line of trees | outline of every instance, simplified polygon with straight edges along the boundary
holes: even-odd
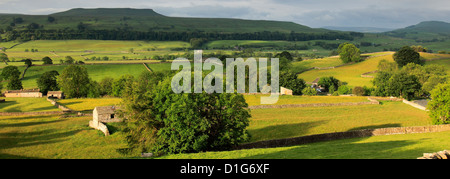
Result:
[[[144,40],[167,41],[183,41],[190,42],[191,39],[225,40],[275,40],[298,41],[321,40],[334,40],[338,39],[345,40],[354,40],[355,34],[344,32],[307,33],[301,33],[293,32],[289,33],[273,32],[266,31],[262,32],[244,33],[228,33],[206,32],[174,32],[152,31],[143,32],[139,31],[119,30],[89,30],[85,29],[79,30],[68,29],[60,30],[52,30],[34,29],[32,30],[27,30],[15,31],[17,30],[6,31],[3,35],[5,41],[20,40],[24,41],[33,40],[57,40],[80,39],[105,40]]]

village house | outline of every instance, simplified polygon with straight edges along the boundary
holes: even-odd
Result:
[[[65,97],[63,92],[61,91],[48,91],[47,96],[47,98],[51,98],[64,99],[64,97]]]
[[[15,90],[5,91],[4,96],[7,97],[36,97],[41,97],[43,96],[41,92],[39,92],[39,89],[34,89],[32,90]]]

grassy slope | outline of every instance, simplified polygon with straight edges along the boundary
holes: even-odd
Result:
[[[294,108],[272,109],[255,109],[251,111],[252,117],[251,123],[248,129],[253,136],[252,141],[268,140],[272,139],[296,137],[300,136],[324,133],[349,131],[348,130],[368,129],[388,127],[417,126],[430,125],[427,112],[416,109],[401,102],[385,102],[381,105],[344,106],[322,107]]]
[[[183,154],[163,156],[162,159],[415,159],[422,156],[425,153],[430,153],[444,150],[450,146],[450,132],[441,132],[437,133],[410,134],[400,135],[377,136],[364,138],[359,138],[339,140],[287,147],[283,147],[262,149],[254,149],[230,151],[218,152],[207,152],[192,154]]]
[[[61,111],[56,107],[54,106],[44,98],[0,98],[7,100],[4,102],[0,103],[0,112],[37,112],[56,111]]]

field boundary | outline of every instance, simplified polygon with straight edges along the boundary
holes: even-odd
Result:
[[[0,112],[0,116],[33,116],[46,115],[63,114],[65,113],[62,111],[48,111],[46,112]]]
[[[299,145],[318,142],[336,140],[340,139],[344,139],[375,136],[389,135],[406,134],[421,133],[442,132],[446,131],[450,131],[450,124],[445,125],[420,126],[410,127],[397,127],[387,128],[369,129],[350,131],[343,132],[329,133],[320,134],[298,137],[292,138],[280,139],[268,140],[242,144],[234,148],[234,150],[248,149],[257,148],[270,148],[292,146]]]
[[[368,105],[377,105],[381,103],[378,100],[370,98],[367,99],[370,101],[366,102],[355,102],[335,103],[319,103],[299,104],[295,104],[275,105],[260,105],[250,106],[247,108],[252,109],[261,109],[280,108],[292,108],[311,107],[320,107],[339,106],[349,106]]]

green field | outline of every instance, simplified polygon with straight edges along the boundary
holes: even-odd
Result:
[[[269,104],[271,105],[275,105],[296,104],[302,104],[323,103],[337,103],[358,102],[365,102],[370,101],[366,98],[368,97],[358,96],[297,96],[281,95],[283,96],[279,96],[279,98],[276,104]],[[249,106],[261,105],[261,97],[268,96],[266,95],[244,95],[244,97]]]
[[[1,98],[0,99],[5,99],[5,102],[0,103],[0,112],[40,112],[55,111],[59,111],[61,110],[54,106],[49,102],[47,101],[45,97],[39,98],[3,98],[5,97]]]
[[[117,105],[121,103],[121,98],[78,98],[74,99],[68,99],[58,100],[58,103],[62,104],[64,106],[72,110],[79,111],[93,112],[92,111],[93,109],[98,106],[108,106]]]
[[[254,109],[251,111],[252,117],[250,125],[248,129],[253,138],[252,141],[256,141],[296,137],[315,134],[338,132],[353,130],[381,128],[388,127],[421,126],[432,124],[428,118],[428,114],[424,111],[415,108],[400,102],[383,102],[382,105],[339,106],[321,107],[288,108],[276,109]]]
[[[206,152],[191,154],[179,154],[160,157],[162,159],[415,159],[424,155],[422,153],[431,153],[444,150],[450,146],[450,132],[439,132],[437,133],[407,134],[401,135],[396,135],[378,136],[363,138],[346,139],[315,143],[295,146],[260,149],[237,150],[233,151],[215,152]]]

